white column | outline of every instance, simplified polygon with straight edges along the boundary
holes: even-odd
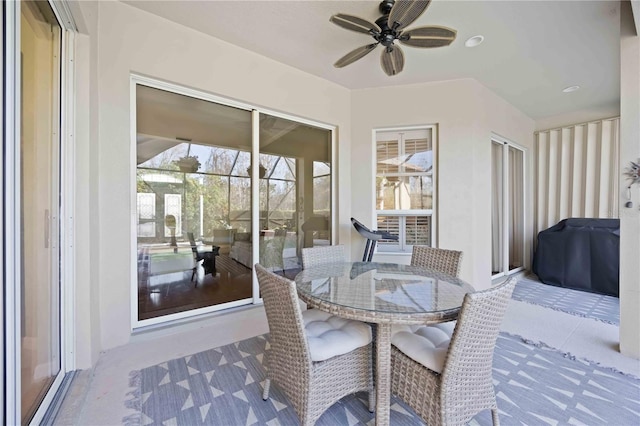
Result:
[[[620,197],[620,321],[620,350],[623,355],[640,359],[640,290],[640,221],[640,185],[634,185],[632,189],[633,208],[625,208],[626,197]],[[620,164],[621,169],[625,170],[631,161],[639,161],[640,151],[640,39],[634,27],[630,2],[621,2],[621,89]],[[620,190],[626,192],[629,181],[624,174],[620,173]],[[640,4],[635,0],[634,12],[640,15]]]

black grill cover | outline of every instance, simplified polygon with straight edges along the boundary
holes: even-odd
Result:
[[[619,219],[603,219],[569,218],[561,221],[552,227],[540,232],[537,241],[537,247],[533,261],[533,271],[543,283],[551,285],[609,295],[619,297]]]

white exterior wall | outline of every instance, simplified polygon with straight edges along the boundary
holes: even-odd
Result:
[[[132,171],[135,158],[131,158],[130,73],[136,73],[209,92],[221,96],[338,126],[338,173],[341,186],[337,209],[340,224],[338,238],[341,243],[349,245],[350,189],[350,175],[347,166],[350,162],[350,92],[344,88],[264,57],[118,2],[80,3],[79,7],[89,16],[88,21],[98,13],[98,32],[91,34],[91,25],[85,25],[91,37],[88,63],[89,77],[77,91],[91,94],[81,102],[89,102],[92,111],[88,115],[98,114],[96,121],[91,121],[91,129],[83,131],[89,151],[81,153],[90,166],[78,176],[78,182],[86,182],[91,190],[78,193],[79,215],[89,215],[88,223],[80,223],[76,233],[88,232],[89,240],[82,243],[92,251],[89,269],[78,266],[82,275],[78,276],[79,298],[90,303],[78,308],[77,323],[81,325],[77,345],[83,357],[78,363],[79,368],[95,362],[97,350],[106,350],[129,342],[131,326],[130,298],[135,256],[131,251],[131,242],[135,235],[131,217],[135,210],[131,203],[134,188]]]
[[[531,234],[532,214],[531,202],[532,186],[530,161],[533,144],[534,121],[474,80],[467,79],[416,85],[359,90],[352,93],[352,159],[365,159],[352,168],[352,215],[369,227],[375,227],[374,194],[375,155],[372,131],[377,128],[434,124],[438,125],[437,156],[437,247],[464,251],[460,276],[479,289],[490,287],[491,280],[491,134],[495,133],[527,148],[527,190],[525,211],[529,212],[526,219],[527,235]],[[352,259],[361,259],[365,241],[353,230]],[[377,254],[373,260],[409,263],[410,255],[397,255]],[[525,261],[530,262],[530,253],[525,253]]]

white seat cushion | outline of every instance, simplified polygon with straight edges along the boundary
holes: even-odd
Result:
[[[392,336],[391,340],[392,344],[409,357],[415,361],[436,372],[441,373],[443,368],[446,355],[456,322],[451,320],[450,322],[429,325],[409,326],[405,325],[392,327]]]
[[[348,353],[371,342],[371,329],[369,325],[358,321],[341,318],[316,309],[307,310],[302,313],[311,359],[313,361],[323,361],[336,356]]]

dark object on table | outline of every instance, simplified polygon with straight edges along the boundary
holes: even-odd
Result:
[[[367,243],[366,243],[362,261],[365,262],[371,262],[375,249],[376,243],[381,240],[391,240],[396,241],[398,240],[398,236],[389,233],[385,231],[372,230],[368,228],[354,218],[352,216],[351,221],[356,230],[364,237],[367,239]]]
[[[215,275],[216,271],[215,256],[218,256],[220,247],[216,246],[212,246],[212,251],[199,251],[197,246],[195,240],[194,236],[192,232],[188,232],[188,236],[190,241],[191,248],[193,253],[196,265],[194,266],[192,275],[191,280],[193,281],[195,276],[198,264],[202,259],[203,263],[204,274],[210,274]],[[196,282],[196,288],[197,286],[197,280]]]
[[[557,224],[539,233],[537,247],[533,261],[533,271],[543,283],[556,286],[619,297],[619,219],[603,219],[569,218],[561,221]]]

